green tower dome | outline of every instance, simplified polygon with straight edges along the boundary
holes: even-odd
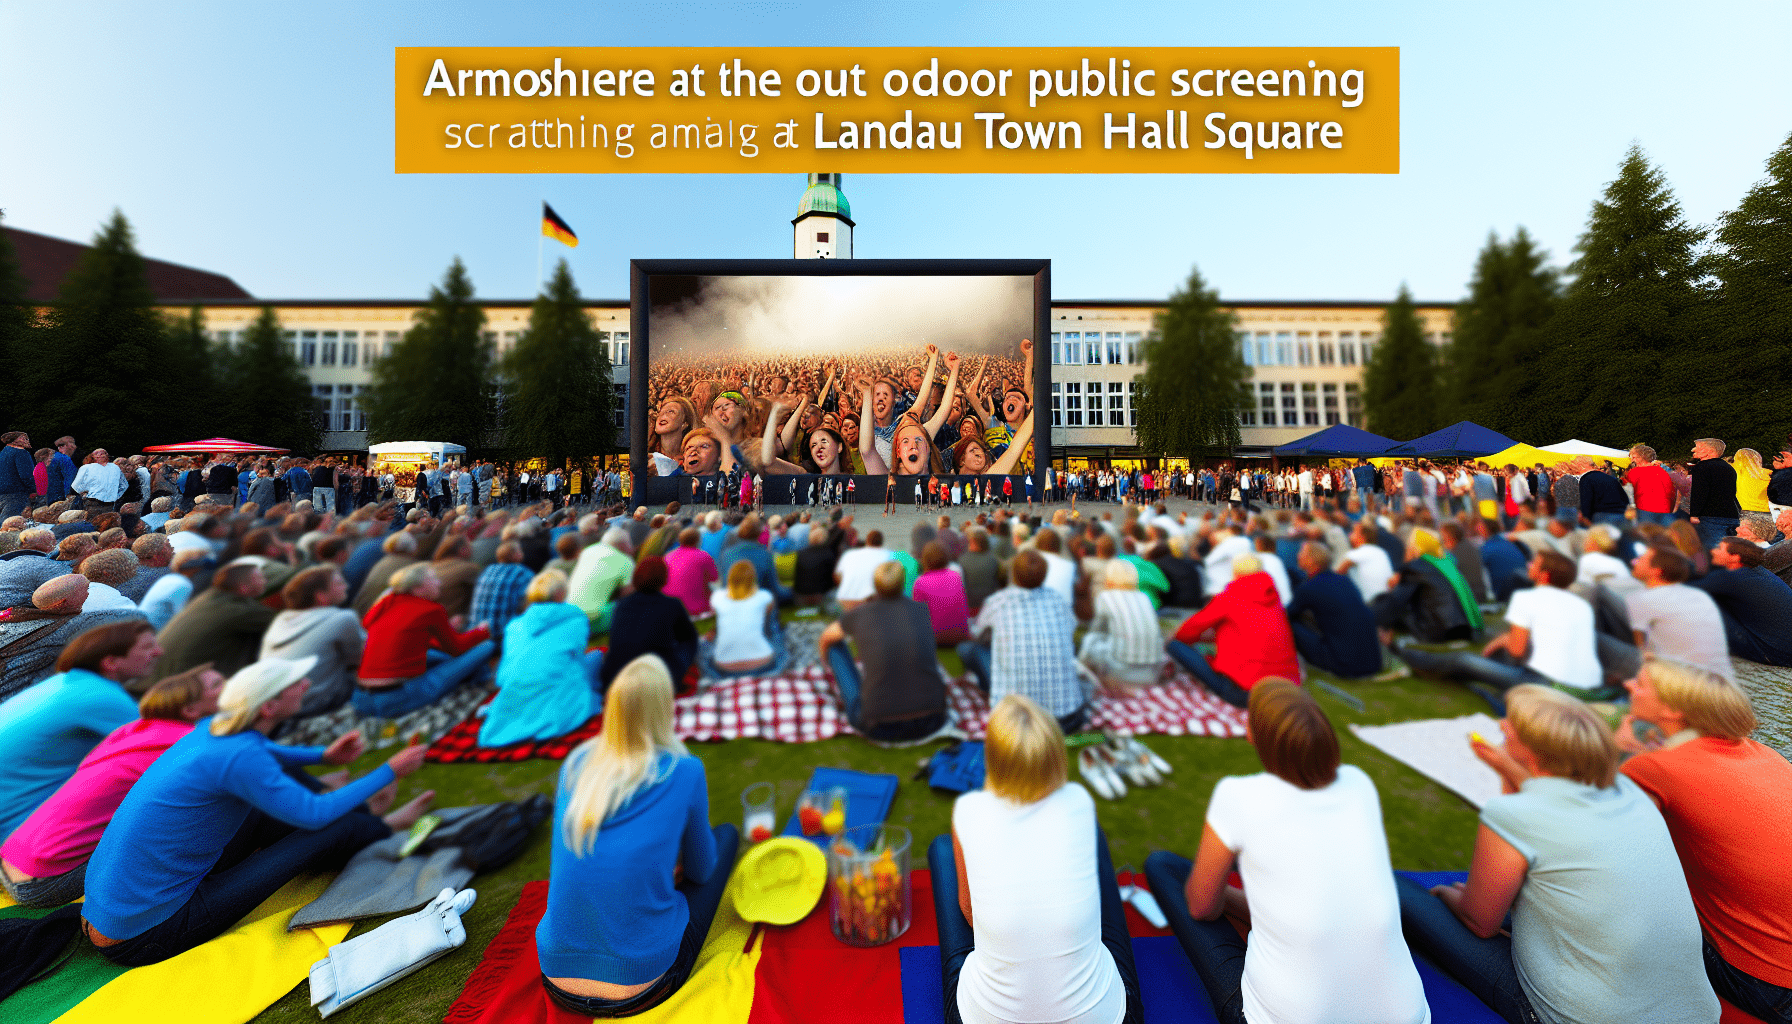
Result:
[[[808,185],[799,202],[798,214],[794,220],[799,220],[811,214],[822,214],[835,216],[849,225],[853,225],[850,205],[840,188],[842,174],[815,174],[808,174]]]

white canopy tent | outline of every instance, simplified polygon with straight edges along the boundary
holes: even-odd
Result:
[[[447,442],[433,441],[402,441],[371,445],[368,450],[371,455],[396,459],[403,461],[432,460],[439,464],[448,455],[464,455],[466,450],[463,446]]]
[[[1556,444],[1541,446],[1539,450],[1561,454],[1595,456],[1610,459],[1621,459],[1628,458],[1628,452],[1575,439],[1571,439]]]

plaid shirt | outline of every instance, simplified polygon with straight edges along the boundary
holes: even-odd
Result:
[[[524,597],[533,575],[527,567],[519,563],[496,563],[483,570],[477,580],[472,597],[469,624],[489,623],[491,637],[501,644],[506,625],[520,612]]]
[[[1058,593],[1043,587],[1029,589],[1011,585],[989,596],[972,626],[973,637],[992,629],[991,686],[990,699],[992,704],[1011,692],[1019,692],[1040,704],[1047,712],[1059,718],[1078,710],[1085,698],[1076,667],[1073,637],[1075,625],[1071,607]]]

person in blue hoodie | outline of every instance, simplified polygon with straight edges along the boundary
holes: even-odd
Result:
[[[562,571],[549,569],[534,577],[525,593],[526,609],[504,627],[502,655],[496,678],[499,692],[486,712],[478,740],[482,747],[497,747],[528,740],[545,740],[565,735],[602,710],[600,671],[604,657],[601,651],[586,652],[590,621],[580,608],[566,603],[567,577]]]
[[[0,491],[0,520],[22,514],[34,497],[36,488],[34,471],[36,463],[31,453],[29,436],[23,431],[11,431],[0,437]]]

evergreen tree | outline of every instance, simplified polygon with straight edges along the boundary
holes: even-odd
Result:
[[[233,348],[216,348],[212,353],[220,369],[223,420],[232,432],[226,436],[253,443],[311,453],[322,445],[309,381],[284,339],[273,307],[263,306],[259,315]]]
[[[1154,328],[1142,347],[1147,370],[1139,377],[1135,405],[1138,417],[1137,438],[1141,451],[1183,457],[1228,452],[1239,443],[1239,408],[1252,402],[1245,389],[1251,374],[1243,359],[1237,337],[1235,315],[1221,308],[1218,291],[1207,286],[1198,269],[1192,267],[1187,281],[1155,318]]]
[[[416,440],[448,441],[472,448],[484,446],[492,423],[491,350],[481,335],[486,316],[473,301],[474,289],[462,263],[457,256],[439,286],[432,287],[428,304],[417,314],[418,320],[388,355],[374,365],[372,386],[363,401],[369,415],[369,441]]]
[[[135,248],[132,230],[121,212],[115,212],[63,283],[60,296],[24,357],[15,360],[18,371],[16,400],[28,418],[34,438],[73,434],[86,446],[103,446],[122,458],[148,445],[182,440],[179,405],[195,398],[172,372],[164,323],[155,308],[142,257]]]
[[[585,312],[568,265],[561,260],[545,292],[534,302],[529,327],[504,359],[505,445],[515,459],[545,457],[550,466],[562,465],[567,458],[604,454],[614,447],[613,392],[609,359]]]
[[[1409,289],[1403,283],[1393,303],[1385,308],[1382,335],[1364,372],[1364,404],[1370,431],[1402,441],[1417,438],[1445,424],[1439,421],[1441,408],[1437,353],[1424,336]]]
[[[1525,399],[1544,353],[1544,330],[1558,302],[1560,288],[1555,271],[1546,265],[1546,256],[1521,226],[1507,244],[1492,234],[1479,255],[1467,298],[1455,310],[1448,364],[1454,408],[1452,418],[1468,419],[1511,436],[1521,436],[1529,425],[1530,403]]]
[[[1711,354],[1703,333],[1700,283],[1706,272],[1698,251],[1705,232],[1687,222],[1661,171],[1650,165],[1639,147],[1630,147],[1617,175],[1593,206],[1586,229],[1577,244],[1578,259],[1569,267],[1574,279],[1550,325],[1548,353],[1531,402],[1538,413],[1531,433],[1544,440],[1578,437],[1619,447],[1646,440],[1666,455],[1686,451],[1692,439],[1707,432],[1698,404],[1709,399],[1710,378],[1704,366]]]
[[[202,310],[194,305],[185,316],[172,316],[167,319],[166,357],[171,375],[178,383],[182,393],[192,395],[216,395],[220,384],[227,383],[220,371],[220,353],[216,352],[206,332]],[[168,428],[176,432],[183,441],[215,436],[235,436],[236,426],[226,411],[213,402],[186,401],[173,403],[168,410]]]
[[[28,336],[35,325],[36,317],[33,307],[27,301],[27,284],[20,271],[9,237],[0,230],[0,365],[13,367],[18,365],[18,360],[28,349]],[[9,419],[0,430],[9,430],[24,422],[27,413],[16,401],[13,374],[0,375],[0,409],[8,410]]]
[[[1712,263],[1721,286],[1713,334],[1722,340],[1721,351],[1707,362],[1716,379],[1706,386],[1711,398],[1706,436],[1722,436],[1735,447],[1754,447],[1770,461],[1792,428],[1792,408],[1785,399],[1792,390],[1792,140],[1790,136],[1767,161],[1768,177],[1754,186],[1736,209],[1720,215],[1715,238],[1719,248]]]

